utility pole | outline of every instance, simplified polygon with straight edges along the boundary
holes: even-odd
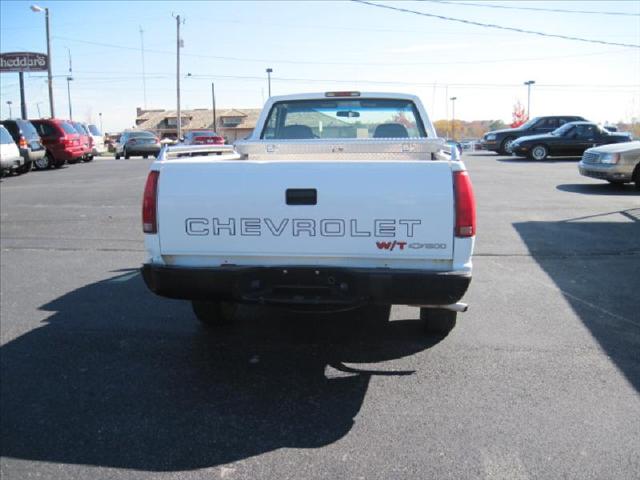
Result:
[[[69,65],[69,74],[67,77],[68,96],[69,118],[71,120],[73,120],[72,115],[72,106],[70,92],[70,83],[73,79],[72,74],[72,63],[70,49],[66,47],[68,51]]]
[[[527,105],[527,119],[531,118],[530,117],[530,101],[531,85],[535,84],[535,81],[531,80],[524,82],[524,86],[525,84],[528,88]]]
[[[182,136],[181,114],[180,97],[180,50],[182,43],[180,36],[180,26],[181,22],[184,23],[184,20],[181,21],[181,15],[175,16],[176,20],[177,30],[177,41],[176,45],[177,59],[177,121],[177,136],[178,142]]]
[[[43,102],[37,102],[36,105],[38,113],[38,118],[42,118],[41,112],[40,109],[40,104]]]
[[[145,111],[147,107],[146,86],[145,62],[144,52],[144,48],[143,35],[144,32],[141,26],[139,26],[140,37],[141,43],[142,68],[143,95],[143,106],[144,106]]]
[[[55,117],[52,80],[52,65],[51,50],[50,29],[49,8],[43,8],[37,5],[31,5],[30,9],[34,12],[41,12],[44,10],[45,14],[46,30],[47,50],[48,72],[48,90],[49,94],[50,114],[51,118]]]
[[[450,99],[452,103],[452,140],[456,141],[455,140],[455,100],[458,98],[456,97],[451,97]]]
[[[24,74],[21,70],[21,72],[19,72],[19,84],[21,103],[21,118],[25,120],[27,119],[27,110],[25,97],[24,80]]]
[[[212,93],[212,103],[213,123],[213,128],[214,132],[215,132],[217,128],[216,123],[216,108],[215,95],[214,82],[211,83]]]
[[[271,96],[271,74],[273,71],[273,69],[272,68],[268,68],[267,67],[266,72],[268,76],[268,98],[272,97]]]

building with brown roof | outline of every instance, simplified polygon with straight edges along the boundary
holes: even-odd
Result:
[[[213,125],[213,109],[193,109],[191,110],[181,110],[181,126],[183,132],[202,129],[214,130],[220,135],[226,138],[227,143],[232,143],[236,140],[245,138],[250,135],[255,127],[261,109],[226,109],[216,110],[216,126]],[[136,129],[152,131],[162,139],[166,138],[177,139],[177,112],[173,110],[144,110],[137,107]]]

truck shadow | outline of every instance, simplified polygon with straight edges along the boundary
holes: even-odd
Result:
[[[187,303],[162,299],[149,294],[139,275],[129,273],[82,287],[40,307],[53,313],[44,325],[4,345],[1,350],[2,371],[1,398],[2,456],[39,461],[158,471],[188,470],[225,464],[281,448],[316,448],[335,442],[350,431],[362,404],[372,375],[410,375],[414,372],[390,370],[384,366],[361,368],[344,362],[371,363],[397,359],[427,349],[441,340],[423,335],[419,322],[400,319],[374,330],[351,314],[303,314],[246,307],[239,312],[237,324],[225,331],[210,332],[197,325]]]
[[[640,391],[640,318],[638,312],[638,293],[640,289],[640,209],[632,209],[555,222],[526,222],[513,225],[526,244],[532,256],[557,286],[589,332],[636,390]]]

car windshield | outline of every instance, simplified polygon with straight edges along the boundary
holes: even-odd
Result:
[[[131,132],[129,135],[130,138],[143,138],[141,137],[149,138],[153,138],[156,136],[150,132]]]
[[[558,128],[551,132],[552,135],[559,136],[563,136],[565,135],[573,129],[575,128],[575,125],[571,123],[567,123],[562,126]]]
[[[13,139],[9,133],[5,128],[0,126],[0,143],[5,144],[9,144],[14,143]]]
[[[534,118],[529,120],[520,126],[519,129],[526,129],[530,128],[534,125],[539,121],[540,117],[534,117]]]
[[[275,103],[271,110],[261,137],[265,139],[350,139],[395,138],[423,137],[427,136],[414,103],[409,100],[383,99],[358,99],[350,98],[340,99],[328,98],[324,100],[304,100]]]
[[[100,130],[98,129],[96,125],[90,124],[88,127],[89,130],[92,135],[96,136],[100,136],[101,134]]]
[[[76,134],[80,133],[69,123],[65,122],[60,122],[60,125],[64,132],[68,134]]]
[[[39,136],[35,128],[31,122],[27,121],[20,121],[19,123],[23,136],[28,139],[39,139]]]

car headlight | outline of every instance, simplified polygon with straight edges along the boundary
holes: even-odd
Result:
[[[619,162],[620,158],[620,154],[618,153],[604,153],[606,154],[601,154],[599,158],[600,163],[607,164],[616,164]]]
[[[485,138],[487,141],[491,141],[496,139],[496,135],[494,134],[487,134],[485,137]]]

